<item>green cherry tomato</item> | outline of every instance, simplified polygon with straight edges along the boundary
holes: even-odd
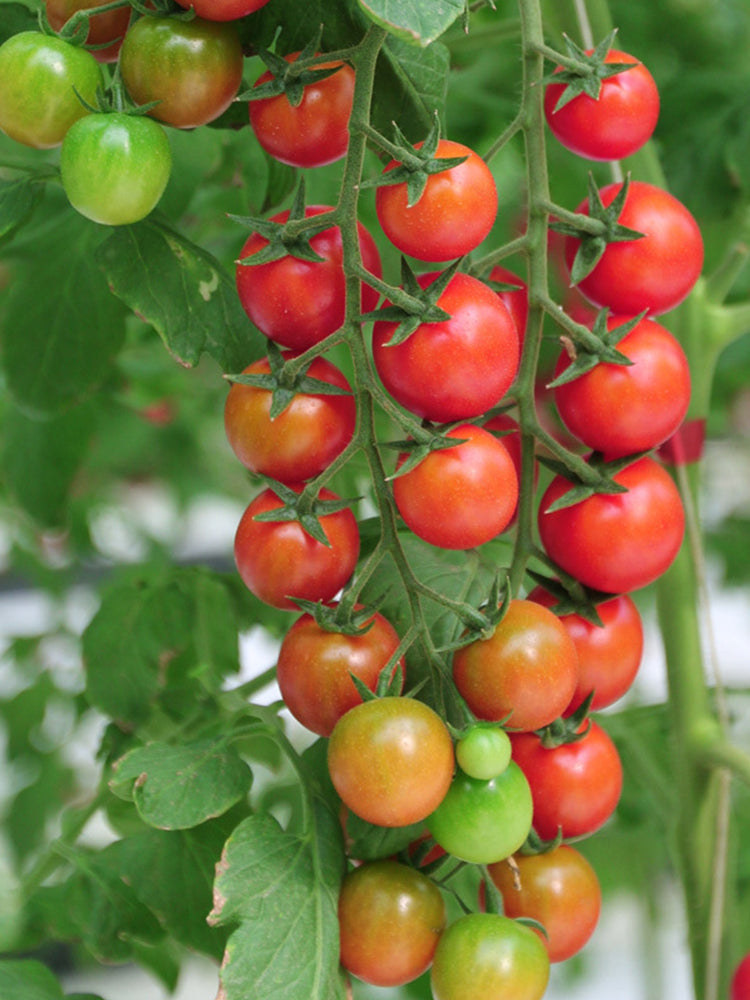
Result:
[[[511,742],[506,732],[498,726],[480,724],[472,727],[456,744],[456,754],[457,762],[465,773],[474,779],[489,780],[501,774],[507,767],[511,758]]]
[[[95,58],[84,49],[73,46],[56,36],[48,36],[36,31],[25,31],[12,36],[0,47],[0,129],[12,139],[35,148],[44,149],[58,146],[73,123],[89,113],[82,100],[92,105],[96,104],[96,92],[103,82],[101,70]]]
[[[459,918],[443,932],[434,956],[431,972],[431,986],[433,1000],[541,1000],[549,979],[549,959],[544,945],[529,927],[500,914],[472,913]]]
[[[473,778],[458,769],[445,796],[435,810],[427,817],[426,824],[435,841],[449,853],[470,863],[487,864],[504,859],[519,849],[526,839],[531,828],[533,805],[529,784],[517,764],[512,761],[505,770],[495,778],[488,780]]]
[[[157,204],[169,179],[172,160],[169,142],[162,126],[148,118],[118,113],[91,114],[74,124],[64,139],[61,151],[61,170],[63,186],[71,203],[80,213],[98,223],[116,225],[133,223],[145,217]]]

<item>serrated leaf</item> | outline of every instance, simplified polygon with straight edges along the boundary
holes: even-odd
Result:
[[[250,769],[234,750],[221,742],[206,740],[197,743],[174,745],[155,742],[131,751],[116,763],[114,783],[118,786],[132,784],[132,796],[141,818],[151,826],[164,830],[182,830],[191,828],[224,813],[248,793],[252,778]]]
[[[234,282],[216,258],[162,221],[153,216],[135,225],[118,227],[101,247],[100,265],[114,293],[158,332],[169,352],[178,362],[188,367],[195,367],[204,352],[212,356],[224,371],[239,371],[253,359],[262,355],[264,341],[251,324],[240,303]]]
[[[0,996],[6,1000],[63,1000],[62,988],[51,971],[39,961],[27,959],[0,960]]]
[[[465,0],[432,0],[427,4],[418,0],[359,0],[359,4],[370,19],[401,39],[411,44],[425,47],[435,40],[446,31],[463,12],[465,8]]]
[[[214,888],[214,907],[208,919],[211,925],[236,925],[227,945],[221,970],[222,1000],[321,1000],[344,1000],[345,986],[339,963],[337,900],[343,869],[343,852],[338,819],[316,800],[311,833],[299,836],[284,831],[270,814],[256,814],[243,821],[228,840],[217,870]]]

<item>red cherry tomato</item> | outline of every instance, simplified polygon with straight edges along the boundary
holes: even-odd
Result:
[[[659,112],[659,94],[655,81],[646,67],[630,54],[610,48],[604,63],[630,63],[634,67],[602,80],[600,92],[597,100],[582,93],[555,111],[556,106],[565,88],[564,84],[550,83],[545,90],[544,109],[547,122],[554,135],[568,149],[580,156],[595,160],[606,161],[622,159],[634,153],[650,139],[657,123]]]
[[[313,236],[310,241],[311,248],[323,258],[323,262],[311,262],[289,255],[265,264],[236,264],[236,280],[240,301],[251,320],[270,339],[297,352],[302,352],[342,327],[345,316],[346,287],[342,263],[341,233],[337,227],[331,227]],[[382,274],[379,252],[370,233],[360,224],[358,228],[361,254],[365,268],[377,277]],[[268,240],[254,232],[246,241],[239,256],[240,261],[267,246]],[[361,304],[363,311],[373,310],[377,304],[378,294],[363,284]],[[308,206],[304,214],[310,218],[330,210],[329,206]],[[282,223],[287,221],[290,212],[284,211],[272,217],[272,221]]]
[[[736,967],[733,974],[730,986],[730,1000],[750,1000],[750,954],[747,954],[739,963]]]
[[[115,62],[130,21],[131,9],[129,5],[119,8],[90,16],[86,45],[91,46],[90,52],[98,62],[105,63]],[[46,15],[51,26],[57,33],[78,10],[93,10],[106,4],[109,0],[45,0]]]
[[[298,521],[258,521],[255,515],[282,507],[282,502],[271,489],[265,489],[253,500],[242,515],[235,535],[234,554],[239,574],[250,591],[264,602],[280,609],[298,610],[293,598],[301,598],[312,601],[330,601],[352,575],[359,555],[359,533],[356,519],[349,508],[319,517],[329,544],[325,545],[310,536]],[[322,500],[339,499],[332,493],[324,488],[318,497]]]
[[[634,462],[613,477],[614,481],[627,488],[627,492],[615,494],[596,494],[571,506],[549,512],[549,507],[571,488],[571,483],[562,476],[555,476],[542,498],[538,518],[541,541],[551,559],[566,572],[591,588],[613,594],[634,591],[651,583],[666,571],[677,555],[684,535],[684,510],[676,485],[664,468],[648,456]]]
[[[353,102],[355,74],[353,69],[345,63],[326,62],[318,65],[316,69],[339,67],[335,73],[305,87],[300,104],[293,105],[285,94],[249,101],[249,115],[251,126],[261,146],[274,158],[289,165],[305,168],[327,165],[343,157],[347,150],[349,137],[348,124]],[[268,70],[260,76],[255,85],[259,86],[273,78],[273,74]],[[301,53],[297,52],[285,57],[288,62],[295,62]]]
[[[618,220],[621,225],[643,234],[641,238],[608,244],[603,255],[589,275],[579,282],[577,287],[593,304],[610,308],[616,315],[635,316],[646,310],[653,315],[664,313],[678,305],[692,289],[701,273],[704,253],[702,237],[696,221],[684,205],[664,189],[640,181],[631,181],[624,206]],[[621,183],[614,183],[601,188],[600,193],[603,204],[607,207],[620,191]],[[567,236],[565,246],[566,263],[570,270],[579,245],[578,238]],[[588,215],[588,202],[582,202],[575,211]]]
[[[393,481],[394,500],[407,526],[418,536],[431,544],[448,549],[464,549],[481,545],[495,537],[507,527],[514,515],[518,500],[518,482],[513,462],[503,442],[482,428],[467,423],[448,431],[446,437],[459,439],[462,443],[450,448],[433,451],[420,461],[418,465]]]
[[[513,272],[497,264],[492,269],[487,277],[491,281],[514,286],[513,290],[505,290],[496,292],[508,309],[514,321],[521,346],[524,340],[528,316],[528,289],[526,283]]]
[[[425,261],[444,261],[460,257],[476,248],[490,232],[497,212],[497,191],[492,173],[478,154],[462,144],[443,139],[438,144],[435,158],[444,159],[465,156],[466,160],[459,165],[430,176],[419,200],[409,208],[406,183],[378,187],[376,193],[376,210],[382,229],[390,241],[405,254]],[[387,172],[400,164],[394,159],[385,167]]]
[[[187,9],[193,8],[199,17],[215,21],[225,21],[234,20],[247,15],[265,6],[270,0],[176,0],[180,5]]]
[[[445,422],[476,417],[498,403],[510,386],[517,372],[519,353],[518,337],[512,317],[498,296],[480,281],[464,273],[456,273],[440,296],[437,305],[451,316],[448,320],[421,324],[407,339],[398,344],[388,345],[399,324],[386,321],[376,322],[373,329],[373,355],[376,367],[386,389],[405,408],[431,421]],[[432,284],[437,275],[431,273],[419,276],[419,283],[424,289]]]

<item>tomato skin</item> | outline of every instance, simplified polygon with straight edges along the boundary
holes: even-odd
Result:
[[[438,300],[438,306],[450,314],[450,319],[442,322],[423,323],[403,343],[387,346],[399,324],[385,321],[376,322],[373,329],[373,357],[379,375],[387,391],[409,411],[434,422],[448,422],[476,417],[497,404],[510,387],[517,372],[519,356],[518,337],[512,317],[496,293],[476,279],[464,273],[456,273]],[[433,283],[437,273],[419,275],[419,284],[424,288]]]
[[[329,541],[329,547],[314,539],[295,521],[256,521],[254,515],[281,507],[282,503],[271,489],[265,489],[248,505],[239,522],[234,541],[234,554],[239,574],[250,591],[267,604],[284,610],[299,610],[291,598],[298,597],[313,601],[330,601],[352,575],[359,555],[359,532],[356,519],[349,508],[321,516],[319,520]],[[320,500],[339,499],[332,493],[324,488],[319,495]]]
[[[196,15],[207,20],[220,21],[229,21],[238,19],[258,10],[267,4],[270,0],[176,0],[182,7],[195,10]]]
[[[125,37],[120,54],[120,70],[123,82],[131,98],[139,105],[159,101],[149,114],[163,122],[179,128],[193,128],[214,120],[227,109],[238,92],[243,73],[243,54],[238,33],[231,22],[222,23],[198,18],[188,21],[145,15],[131,25]]]
[[[532,731],[548,725],[563,714],[573,696],[578,680],[578,658],[575,644],[558,618],[547,608],[528,600],[513,599],[504,616],[489,638],[476,640],[456,650],[453,657],[453,678],[459,692],[477,718],[500,722],[507,719],[507,725],[515,731]]]
[[[750,1000],[750,953],[739,962],[734,971],[730,986],[730,1000]]]
[[[453,744],[448,730],[440,717],[424,703],[408,697],[383,697],[357,705],[340,718],[331,734],[328,747],[328,768],[333,785],[346,806],[363,820],[385,827],[397,827],[419,822],[427,817],[443,799],[450,785],[454,768]]]
[[[89,113],[76,95],[75,90],[91,105],[96,105],[96,89],[104,85],[100,66],[90,53],[55,36],[48,36],[36,31],[24,31],[11,36],[0,47],[0,129],[11,139],[38,149],[58,147],[72,124]]]
[[[241,303],[252,322],[270,339],[297,352],[306,350],[340,328],[344,322],[346,289],[342,263],[342,247],[340,229],[331,227],[311,237],[310,244],[315,252],[326,259],[322,262],[312,262],[289,256],[265,264],[255,265],[237,263],[236,282]],[[379,251],[370,233],[359,223],[358,230],[362,257],[365,268],[378,277],[382,274]],[[252,233],[239,254],[240,261],[265,247],[268,241],[258,233]],[[363,283],[361,301],[363,311],[373,310],[377,304],[378,294]],[[306,207],[305,216],[310,217],[332,210],[328,206],[314,205]],[[271,217],[273,222],[283,223],[287,221],[290,212],[285,211]]]
[[[380,224],[386,236],[402,252],[417,259],[436,262],[450,260],[464,255],[477,247],[490,232],[497,212],[497,191],[492,173],[479,155],[461,143],[443,139],[438,142],[435,158],[443,159],[463,156],[467,158],[462,164],[430,176],[420,199],[412,206],[408,206],[406,184],[385,185],[376,188],[376,210]],[[389,171],[400,164],[393,159],[384,170]]]
[[[545,928],[547,936],[539,935],[552,963],[565,961],[581,950],[590,939],[597,925],[601,909],[601,888],[595,871],[586,858],[573,847],[563,844],[547,852],[533,855],[516,854],[513,859],[518,872],[517,877],[508,861],[493,863],[488,868],[490,877],[502,894],[505,915],[512,918],[526,917],[537,921]]]
[[[588,587],[614,594],[633,591],[648,585],[665,572],[677,555],[684,535],[684,511],[678,490],[669,474],[653,459],[647,456],[633,462],[612,478],[628,490],[624,493],[607,495],[596,494],[574,505],[552,512],[547,508],[572,486],[563,476],[556,476],[545,491],[540,504],[538,522],[542,544],[553,561]]]
[[[236,382],[231,385],[225,402],[224,423],[227,439],[236,457],[250,470],[284,483],[299,482],[312,478],[329,466],[351,441],[356,423],[356,406],[352,395],[297,393],[282,413],[271,419],[272,394],[269,390]],[[307,371],[307,376],[351,392],[349,382],[338,368],[322,357],[313,360]],[[244,370],[244,374],[266,374],[271,371],[267,357],[250,364]]]
[[[92,15],[89,20],[89,28],[86,40],[86,45],[95,46],[111,43],[104,48],[91,49],[91,53],[98,62],[105,63],[115,62],[130,21],[131,8],[125,7]],[[73,14],[80,10],[91,10],[104,5],[108,0],[45,0],[45,11],[51,27],[58,33]]]
[[[439,889],[427,876],[413,868],[390,860],[380,860],[366,863],[345,875],[339,898],[340,956],[343,967],[357,978],[376,986],[394,987],[411,982],[429,968],[439,939],[446,922],[446,906]]]
[[[523,345],[528,317],[528,289],[526,283],[513,272],[499,265],[495,265],[487,276],[488,280],[515,286],[513,290],[500,291],[496,292],[508,309],[514,322],[519,339],[520,344]]]
[[[453,447],[432,452],[420,461],[418,465],[393,481],[393,495],[400,514],[409,528],[419,537],[433,545],[448,549],[465,549],[480,545],[494,538],[508,526],[516,510],[518,499],[518,481],[513,462],[503,443],[482,428],[469,424],[462,424],[446,433],[446,437],[459,439],[463,442]]]
[[[281,694],[291,714],[306,728],[328,738],[339,719],[362,700],[351,678],[352,672],[374,692],[381,671],[399,646],[399,637],[392,625],[377,611],[368,622],[369,628],[360,634],[352,635],[327,631],[317,624],[312,616],[306,613],[295,622],[282,641],[277,660],[277,680]]]
[[[482,864],[498,861],[511,855],[521,847],[530,832],[533,808],[531,792],[527,780],[518,765],[512,761],[501,773],[492,779],[484,780],[473,778],[458,769],[446,794],[435,810],[426,820],[431,835],[444,850],[461,860]]]
[[[545,948],[532,929],[505,916],[485,913],[472,913],[460,917],[443,932],[434,957],[430,976],[433,1000],[542,1000],[549,980],[549,961]]]
[[[71,203],[80,213],[98,223],[108,225],[121,225],[137,222],[149,214],[159,201],[169,179],[172,163],[171,149],[164,128],[152,119],[119,113],[88,114],[73,124],[63,140],[60,162],[63,186]]]
[[[600,260],[588,276],[579,282],[577,288],[595,305],[609,308],[616,314],[634,316],[646,311],[653,316],[672,310],[689,294],[701,273],[704,253],[702,236],[695,220],[685,206],[667,191],[642,181],[631,181],[624,206],[618,220],[620,224],[643,234],[642,238],[609,244]],[[614,182],[600,189],[600,195],[605,208],[613,201],[622,185]],[[565,241],[565,256],[567,267],[571,268],[579,243],[577,238],[569,236]],[[584,201],[575,210],[579,213],[588,214],[588,202]]]
[[[533,827],[543,840],[553,840],[561,827],[563,838],[588,836],[600,828],[614,812],[620,797],[623,777],[620,757],[612,740],[596,721],[591,721],[589,730],[579,741],[548,749],[543,746],[539,737],[532,733],[510,734],[513,758],[525,775],[530,785],[533,801]]]
[[[508,734],[499,726],[476,723],[457,741],[455,749],[457,763],[463,772],[474,779],[489,780],[498,776],[506,769],[510,761],[511,747]]]
[[[605,63],[631,63],[633,68],[603,79],[598,100],[582,93],[555,112],[555,107],[564,89],[564,84],[551,83],[547,85],[544,98],[544,112],[550,130],[565,147],[580,156],[597,161],[619,160],[631,155],[639,149],[650,139],[658,120],[660,100],[656,83],[647,68],[630,54],[611,48],[605,59]]]
[[[617,350],[634,363],[628,366],[603,362],[584,374],[555,388],[554,395],[559,414],[569,431],[586,445],[613,458],[651,449],[662,443],[676,431],[686,415],[691,395],[690,371],[684,351],[674,336],[655,320],[644,318],[616,344]],[[555,371],[556,378],[570,366],[570,360],[566,351],[559,356]],[[628,321],[624,317],[608,316],[606,327],[610,330]]]
[[[637,674],[642,658],[644,635],[640,612],[630,596],[622,594],[595,606],[602,623],[601,627],[592,623],[576,613],[558,616],[574,642],[578,655],[578,680],[575,692],[564,714],[572,714],[593,690],[594,694],[590,707],[592,711],[607,707],[622,697],[631,686]],[[528,599],[552,608],[556,599],[539,585],[528,594]]]
[[[315,69],[326,69],[338,65],[339,69],[333,74],[305,87],[301,102],[295,106],[291,104],[286,94],[249,101],[250,124],[260,145],[274,158],[289,165],[306,168],[326,165],[341,159],[347,151],[349,138],[348,124],[353,102],[355,72],[348,64],[328,62],[319,64]],[[254,86],[259,86],[273,78],[273,74],[268,70],[260,76]],[[295,62],[301,53],[297,52],[284,57],[289,62]]]

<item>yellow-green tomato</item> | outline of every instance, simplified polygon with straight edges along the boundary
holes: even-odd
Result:
[[[172,160],[170,145],[164,129],[159,123],[149,118],[115,112],[89,115],[72,126],[65,138],[61,151],[61,170],[63,186],[71,203],[80,213],[98,223],[113,225],[134,223],[148,215],[158,202],[169,179]]]
[[[59,146],[72,124],[89,113],[84,102],[95,106],[97,89],[103,85],[101,70],[95,58],[85,49],[73,46],[56,36],[49,36],[36,31],[24,31],[10,37],[0,47],[0,129],[12,139],[35,148],[44,149]]]
[[[496,777],[505,770],[511,759],[511,742],[506,732],[498,726],[479,723],[471,727],[459,740],[456,745],[456,759],[462,770],[471,777],[486,780]]]

